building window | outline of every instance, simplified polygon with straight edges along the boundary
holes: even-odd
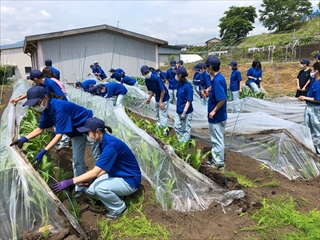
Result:
[[[12,67],[11,70],[11,76],[15,75],[15,68]]]
[[[26,74],[31,72],[31,67],[25,67],[25,72]]]

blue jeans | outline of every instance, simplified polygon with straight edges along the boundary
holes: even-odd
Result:
[[[314,105],[307,105],[306,109],[305,107],[304,122],[305,126],[309,127],[312,134],[313,133],[318,139],[316,146],[317,152],[320,153],[320,106]]]
[[[226,121],[221,121],[223,122],[215,123],[209,123],[209,128],[211,141],[212,143],[212,147],[211,151],[212,157],[213,162],[217,164],[224,164],[224,134],[226,123]]]
[[[187,142],[190,138],[191,131],[191,127],[192,113],[186,114],[186,116],[185,120],[181,120],[180,117],[181,116],[177,113],[176,112],[174,124],[174,128],[178,138],[179,142]]]
[[[167,126],[167,118],[168,114],[169,102],[167,102],[169,101],[161,103],[165,106],[165,108],[164,110],[160,109],[159,104],[159,102],[155,102],[156,114],[156,121],[158,126],[162,128]]]
[[[255,93],[261,92],[260,91],[257,84],[255,82],[251,82],[249,85],[250,89]]]
[[[85,151],[87,140],[87,139],[84,135],[82,136],[77,136],[72,138],[72,145],[73,159],[73,163],[74,177],[79,176],[85,173],[86,171],[86,166],[84,157],[85,155]],[[99,142],[92,143],[88,142],[90,147],[95,161],[97,161],[100,155]],[[80,186],[80,187],[76,185],[76,191],[83,191],[84,187]]]
[[[108,174],[104,174],[96,179],[85,191],[88,195],[99,198],[106,207],[109,212],[108,214],[116,216],[123,212],[126,207],[125,203],[120,197],[129,195],[138,190],[133,188],[121,178],[108,178]]]
[[[170,97],[169,101],[171,104],[175,104],[176,102],[176,96],[177,90],[175,89],[173,90],[169,89],[169,97]]]

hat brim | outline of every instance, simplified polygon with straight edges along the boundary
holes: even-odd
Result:
[[[77,131],[83,133],[90,131],[92,130],[84,126],[81,127],[77,128]]]
[[[40,98],[36,98],[38,99],[30,99],[25,102],[22,106],[33,106],[38,102]]]
[[[26,78],[31,80],[33,78],[30,76],[26,76],[28,77]]]

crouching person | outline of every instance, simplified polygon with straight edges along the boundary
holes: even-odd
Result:
[[[106,217],[110,219],[116,219],[125,213],[127,208],[122,198],[135,192],[139,187],[141,183],[141,172],[137,161],[133,153],[127,145],[119,139],[109,134],[113,132],[110,127],[106,126],[103,120],[96,118],[88,118],[83,127],[77,128],[78,131],[85,133],[90,141],[99,142],[101,153],[93,169],[77,177],[59,182],[54,185],[54,191],[58,192],[74,184],[78,184],[85,183],[91,180],[95,179],[89,187],[84,191],[89,195],[99,198],[108,210]],[[109,133],[108,134],[105,130],[106,128]]]

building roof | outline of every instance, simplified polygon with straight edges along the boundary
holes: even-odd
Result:
[[[214,37],[210,39],[205,42],[205,44],[207,44],[212,41],[215,40],[218,42],[222,41],[221,40],[221,39]]]
[[[102,25],[82,28],[63,31],[49,33],[36,35],[28,36],[25,37],[24,45],[23,47],[24,53],[28,53],[31,49],[33,51],[36,47],[36,43],[38,40],[42,40],[62,37],[81,34],[99,31],[106,30],[110,31],[130,37],[136,38],[147,41],[155,43],[159,45],[167,45],[168,43],[169,42],[163,40],[151,37],[137,33],[118,28],[104,24]]]

